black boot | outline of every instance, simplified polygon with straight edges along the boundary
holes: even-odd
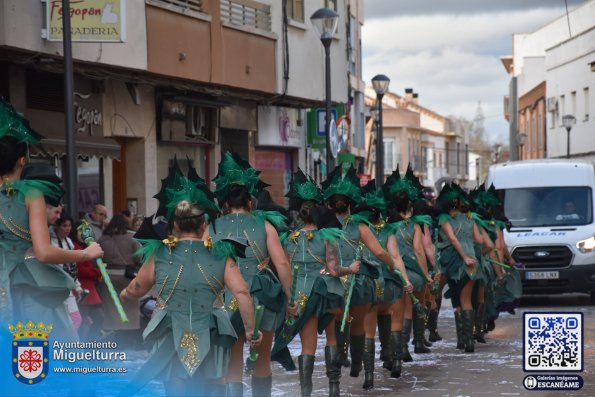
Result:
[[[464,350],[466,353],[470,353],[474,352],[473,325],[474,321],[474,317],[473,310],[464,310],[461,314],[463,337]]]
[[[325,357],[326,373],[329,380],[329,397],[340,397],[340,388],[341,368],[341,364],[337,365],[336,357],[338,354],[337,346],[325,346]]]
[[[374,384],[374,373],[375,351],[375,339],[367,338],[366,337],[364,345],[363,360],[363,365],[365,373],[363,388],[367,390],[373,388]]]
[[[482,343],[487,343],[484,337],[485,331],[484,332],[485,315],[485,303],[479,303],[475,312],[474,338],[477,342]]]
[[[340,331],[341,322],[335,320],[335,332],[337,344],[338,355],[332,359],[336,360],[342,367],[350,367],[351,363],[348,357],[349,345],[349,340],[350,326],[348,322],[346,324],[343,332]]]
[[[437,328],[437,324],[438,316],[439,312],[438,309],[434,309],[429,311],[428,317],[427,328],[429,331],[429,340],[430,342],[434,342],[442,340],[442,338],[438,333]]]
[[[399,378],[401,374],[402,367],[402,363],[401,359],[403,350],[402,345],[407,343],[403,343],[403,336],[402,331],[391,331],[391,357],[392,361],[391,370],[391,377],[395,378]]]
[[[424,324],[424,319],[419,317],[415,312],[412,319],[413,323],[414,343],[414,352],[417,354],[421,354],[430,353],[430,350],[426,346],[424,342],[424,333],[425,329]]]
[[[413,361],[413,360],[409,351],[408,345],[410,337],[412,325],[412,319],[403,319],[402,342],[401,344],[402,348],[401,358],[403,362],[409,362]]]
[[[312,392],[312,378],[315,356],[311,355],[299,355],[298,358],[299,373],[301,394],[302,397],[310,397]]]
[[[231,382],[227,383],[227,389],[226,387],[227,392],[226,396],[229,397],[243,397],[243,383],[241,382]]]
[[[271,397],[272,383],[272,375],[270,376],[261,378],[252,376],[252,383],[251,381],[252,389],[252,397]]]
[[[459,349],[464,349],[462,323],[461,313],[460,312],[455,310],[454,313],[456,329],[457,339],[457,343],[456,348]]]
[[[378,315],[377,320],[378,334],[381,347],[380,354],[380,360],[384,362],[390,361],[390,345],[391,322],[391,315]]]
[[[351,335],[350,338],[351,365],[350,376],[353,377],[358,377],[362,369],[362,362],[364,347],[365,335],[361,335],[355,336]]]

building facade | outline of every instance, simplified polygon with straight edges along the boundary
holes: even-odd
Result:
[[[307,165],[306,110],[323,106],[324,100],[324,48],[308,17],[321,6],[332,8],[339,14],[338,30],[331,46],[332,78],[332,101],[348,110],[352,126],[363,125],[364,112],[361,76],[361,26],[363,22],[361,0],[326,0],[321,4],[301,1],[249,0],[145,0],[133,1],[115,0],[96,12],[121,15],[121,37],[114,42],[74,42],[72,47],[75,77],[76,150],[79,161],[79,208],[87,212],[94,203],[102,202],[114,212],[131,208],[142,214],[151,214],[158,204],[152,198],[175,157],[184,168],[191,164],[208,182],[213,179],[222,151],[235,150],[262,171],[263,179],[274,186],[271,194],[279,204],[283,203],[291,171]],[[64,169],[65,147],[62,41],[48,41],[53,25],[46,26],[46,15],[61,18],[61,1],[0,0],[0,93],[30,120],[34,128],[44,135],[43,146],[60,170]],[[353,128],[349,133],[355,149],[359,137]],[[74,29],[81,12],[75,11],[71,20]],[[85,2],[71,2],[71,8],[84,7]],[[125,7],[125,13],[113,13],[120,7]]]

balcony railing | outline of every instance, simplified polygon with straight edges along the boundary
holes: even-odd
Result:
[[[153,5],[167,9],[171,11],[177,12],[185,14],[200,13],[204,13],[203,8],[203,0],[146,0],[147,4]]]
[[[232,25],[251,28],[267,32],[271,32],[272,28],[271,23],[271,13],[270,6],[251,0],[221,0],[220,13],[221,11],[221,20]]]

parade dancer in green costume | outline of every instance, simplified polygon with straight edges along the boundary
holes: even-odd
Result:
[[[408,276],[414,288],[414,295],[420,302],[424,302],[426,291],[433,284],[433,280],[429,273],[423,243],[423,226],[431,223],[431,218],[426,215],[413,215],[413,205],[420,197],[420,192],[416,187],[413,181],[406,176],[401,176],[398,168],[388,177],[384,187],[385,195],[392,211],[390,220],[397,223],[395,232],[400,254],[406,267]],[[425,310],[419,306],[415,311],[411,300],[407,299],[405,303],[405,311],[403,324],[401,358],[405,363],[412,360],[408,346],[410,333],[412,328],[414,332],[414,353],[428,353],[429,349],[424,344],[424,324]],[[399,354],[398,349],[394,354]]]
[[[146,342],[152,346],[151,356],[147,362],[138,372],[130,388],[124,390],[122,395],[130,395],[156,376],[162,379],[168,396],[218,396],[225,395],[224,379],[229,365],[230,348],[238,338],[224,306],[223,293],[225,288],[235,296],[244,321],[245,337],[253,346],[257,346],[263,335],[253,338],[254,311],[248,290],[234,259],[241,255],[231,243],[226,241],[213,242],[210,237],[203,239],[207,227],[206,218],[207,211],[217,211],[217,207],[203,180],[192,171],[191,179],[177,174],[165,191],[167,199],[167,218],[170,222],[172,234],[165,240],[139,240],[143,245],[139,253],[143,254],[143,265],[137,275],[120,295],[123,300],[141,298],[155,285],[158,292],[155,311],[143,334]]]
[[[475,280],[481,279],[483,276],[474,244],[483,244],[482,239],[476,224],[471,215],[461,211],[464,203],[468,201],[465,193],[456,183],[450,183],[443,187],[437,200],[437,206],[440,212],[438,222],[440,226],[439,241],[436,246],[440,251],[440,266],[448,281],[450,297],[455,311],[455,320],[457,328],[457,348],[463,349],[467,352],[474,352],[473,332],[474,318],[472,302],[472,293]]]
[[[361,195],[359,181],[353,166],[343,176],[341,167],[337,167],[322,184],[324,198],[343,226],[343,235],[338,245],[340,262],[342,267],[347,267],[355,260],[360,259],[364,248],[368,248],[379,261],[393,267],[393,259],[381,246],[369,227],[369,213],[351,213],[351,209],[355,209],[361,202]],[[363,259],[359,273],[353,276],[353,286],[349,305],[347,319],[352,318],[341,332],[340,325],[344,316],[338,316],[336,326],[337,336],[338,356],[335,362],[344,366],[351,366],[350,376],[357,377],[361,371],[365,339],[364,319],[375,299],[376,290],[374,281],[380,276],[380,269],[376,263],[369,262]],[[351,364],[347,358],[347,348],[350,343]]]
[[[369,220],[371,224],[369,228],[378,242],[390,255],[393,261],[393,267],[379,261],[368,248],[364,248],[364,261],[374,263],[381,269],[381,277],[375,280],[376,293],[373,305],[366,315],[364,325],[366,338],[363,359],[364,372],[365,376],[363,389],[372,389],[374,384],[375,338],[377,321],[383,314],[389,317],[388,330],[388,341],[384,341],[388,346],[392,341],[397,340],[402,330],[404,309],[404,290],[408,293],[413,292],[413,287],[408,279],[406,269],[398,250],[398,247],[394,233],[397,225],[387,223],[383,217],[386,212],[386,208],[383,191],[375,189],[375,180],[371,180],[362,190],[362,203],[356,211],[366,211],[370,213]],[[391,377],[400,377],[401,365],[397,360],[392,360],[389,347],[388,359],[386,361],[390,363]]]
[[[285,325],[278,328],[272,353],[273,359],[280,361],[287,370],[294,369],[287,347],[295,335],[299,333],[302,347],[301,354],[298,359],[301,397],[311,396],[312,388],[312,380],[317,342],[317,334],[324,330],[326,335],[325,357],[326,373],[329,380],[329,396],[339,397],[340,368],[332,364],[332,359],[337,353],[334,316],[343,309],[344,303],[345,288],[339,277],[347,276],[358,272],[360,268],[360,262],[356,261],[345,267],[340,267],[337,255],[337,242],[342,236],[341,225],[331,211],[322,207],[323,201],[322,193],[312,180],[304,175],[300,169],[293,176],[290,185],[290,189],[286,196],[290,198],[290,210],[298,211],[300,225],[298,229],[284,233],[281,240],[292,265],[298,267],[293,279],[292,298],[298,302],[297,319],[287,319]]]
[[[276,211],[252,211],[251,198],[257,196],[261,189],[267,185],[260,180],[259,172],[251,167],[249,163],[234,153],[226,152],[219,165],[218,173],[214,180],[216,186],[215,195],[225,215],[211,222],[208,234],[216,241],[228,237],[246,239],[249,246],[246,252],[246,258],[238,259],[238,265],[255,303],[265,306],[260,329],[263,334],[263,340],[258,349],[258,359],[252,374],[252,396],[270,396],[272,387],[271,352],[274,332],[282,320],[285,307],[290,315],[294,315],[297,305],[288,308],[291,286],[291,271],[287,257],[281,245],[277,228],[285,228],[285,218]],[[228,396],[243,396],[243,339],[241,335],[232,349],[232,353],[228,378]],[[237,309],[237,301],[227,292],[225,298],[226,307],[230,313],[232,323],[239,335],[243,334],[242,322]],[[273,265],[277,275],[270,269]]]
[[[21,180],[21,173],[26,162],[28,145],[39,143],[40,136],[31,129],[27,121],[0,97],[0,311],[0,318],[4,323],[15,320],[24,323],[31,321],[53,325],[53,334],[64,340],[78,340],[64,303],[74,285],[73,279],[56,263],[68,263],[98,258],[102,256],[103,252],[98,244],[94,243],[84,250],[78,251],[65,250],[51,245],[47,222],[45,198],[60,199],[64,192],[59,185],[48,180],[31,179]]]

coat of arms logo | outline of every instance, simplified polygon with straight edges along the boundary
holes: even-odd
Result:
[[[10,331],[13,335],[12,350],[12,367],[13,373],[16,379],[25,384],[35,384],[40,382],[46,378],[49,368],[49,342],[48,337],[53,328],[51,324],[46,326],[42,321],[37,324],[30,320],[25,326],[20,321],[14,326],[10,324],[8,326]]]

